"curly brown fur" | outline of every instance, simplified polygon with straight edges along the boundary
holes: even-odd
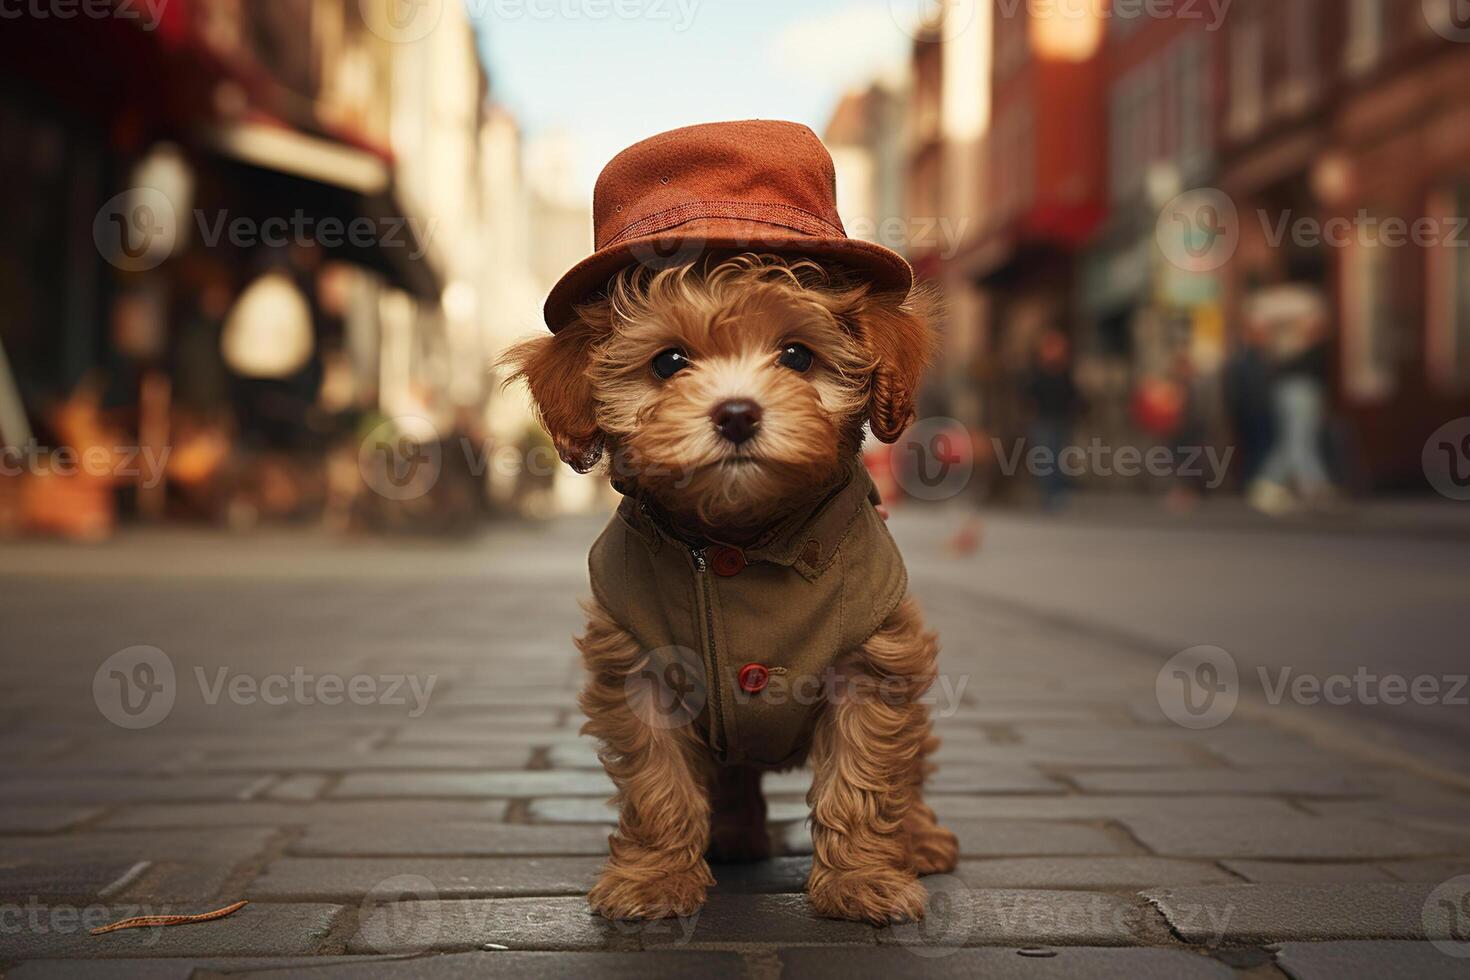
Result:
[[[504,360],[528,383],[541,416],[564,459],[584,472],[606,457],[606,472],[624,490],[655,502],[677,530],[723,541],[749,541],[787,514],[829,492],[861,447],[865,424],[881,440],[893,442],[913,418],[916,387],[935,346],[925,294],[879,294],[847,275],[812,262],[749,255],[658,271],[636,268],[613,280],[605,297],[580,309],[576,323],[512,349]],[[934,677],[936,644],[907,599],[872,638],[839,665],[852,684],[821,706],[808,756],[815,774],[810,800],[815,854],[807,892],[821,915],[882,923],[920,917],[925,898],[915,874],[951,870],[958,847],[921,799],[927,756],[937,746],[921,696]],[[580,701],[618,794],[619,826],[610,839],[611,859],[588,898],[596,911],[613,919],[688,915],[701,905],[712,880],[707,860],[764,859],[770,851],[758,770],[718,766],[693,725],[676,728],[646,722],[626,683],[649,663],[635,640],[594,603],[580,647],[590,679]],[[713,408],[731,399],[751,399],[763,409],[757,434],[741,444],[720,437],[711,422]],[[662,380],[650,365],[671,348],[687,354],[688,367]],[[810,348],[815,360],[806,372],[781,366],[781,352],[792,343]]]

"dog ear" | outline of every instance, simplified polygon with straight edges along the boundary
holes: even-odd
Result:
[[[915,419],[918,387],[937,347],[934,301],[928,292],[918,289],[907,295],[889,293],[868,295],[854,315],[857,335],[876,364],[870,382],[868,413],[872,433],[884,443],[894,443]]]
[[[507,386],[521,379],[526,382],[536,406],[539,418],[555,444],[560,458],[580,474],[590,472],[602,458],[605,439],[596,421],[596,400],[590,377],[590,349],[594,332],[589,325],[579,321],[568,325],[556,334],[524,341],[508,350],[497,362],[514,371],[505,382]]]

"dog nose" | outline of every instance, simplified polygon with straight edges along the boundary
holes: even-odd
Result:
[[[759,405],[748,399],[728,400],[717,406],[711,414],[715,427],[722,437],[735,444],[744,443],[754,436],[760,425],[762,417],[762,410]]]

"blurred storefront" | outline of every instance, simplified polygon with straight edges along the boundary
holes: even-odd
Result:
[[[364,429],[390,417],[413,416],[442,436],[479,427],[488,397],[488,346],[478,320],[486,259],[477,239],[485,213],[477,156],[488,88],[467,16],[451,4],[434,30],[410,44],[372,28],[353,0],[169,0],[152,23],[125,14],[141,5],[119,5],[106,17],[8,19],[2,36],[0,197],[11,219],[0,233],[0,302],[7,311],[0,332],[21,408],[1,435],[7,444],[71,445],[54,420],[86,394],[99,427],[120,443],[169,449],[167,479],[130,488],[126,479],[98,481],[90,496],[110,527],[113,499],[149,518],[176,515],[248,523],[260,518],[322,516],[344,527],[377,508],[356,476],[355,453]]]

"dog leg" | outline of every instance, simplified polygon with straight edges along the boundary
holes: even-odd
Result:
[[[720,766],[713,773],[711,784],[712,822],[709,860],[718,863],[746,863],[764,860],[770,856],[771,848],[767,825],[767,809],[761,786],[761,772],[755,768],[734,766]]]
[[[627,679],[645,667],[646,657],[634,638],[615,624],[598,605],[591,604],[587,634],[578,642],[590,679],[579,700],[589,720],[581,731],[601,740],[600,759],[617,788],[619,827],[609,839],[611,857],[588,897],[594,911],[610,919],[652,919],[693,914],[704,904],[707,888],[714,883],[705,857],[710,831],[710,808],[705,786],[697,776],[701,747],[688,725],[670,725],[642,717],[639,706],[630,702]]]
[[[930,725],[925,721],[925,736],[920,754],[912,768],[914,783],[914,802],[905,821],[905,828],[909,836],[911,864],[918,875],[927,875],[953,872],[957,866],[959,851],[958,841],[954,833],[939,825],[933,810],[922,799],[922,783],[936,767],[925,760],[939,747],[940,739],[929,733]]]
[[[813,909],[823,916],[882,924],[923,918],[927,895],[917,879],[911,852],[910,820],[918,800],[922,774],[921,753],[929,736],[926,706],[916,702],[934,679],[935,637],[924,630],[916,605],[907,598],[877,633],[845,665],[848,683],[845,690],[834,691],[817,725],[811,755],[814,781],[808,800],[812,807],[813,867],[806,887]]]

